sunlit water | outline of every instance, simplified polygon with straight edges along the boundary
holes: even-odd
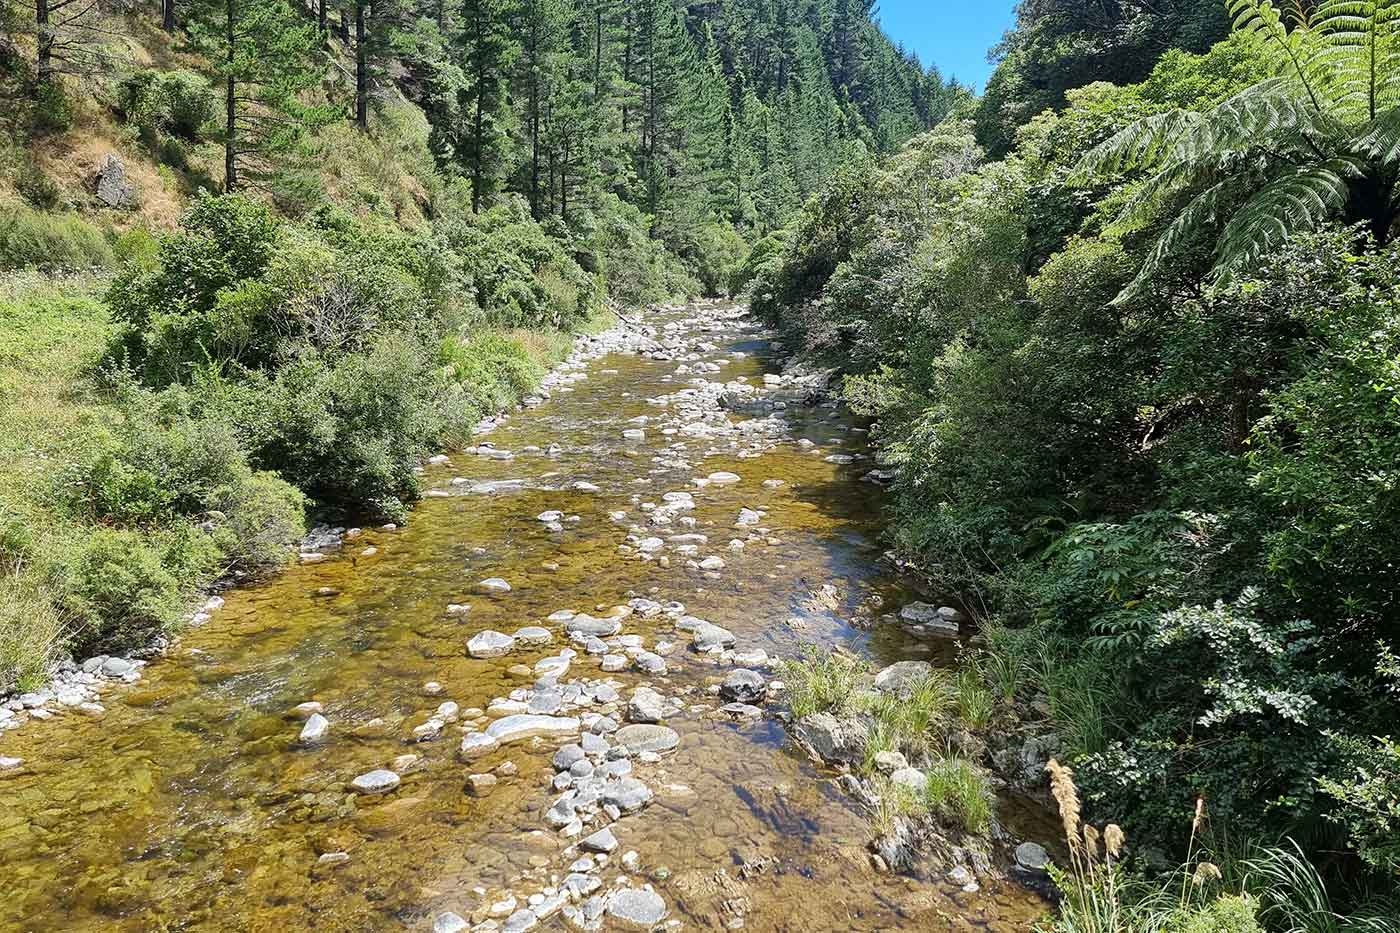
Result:
[[[0,778],[0,926],[7,930],[426,930],[437,911],[471,912],[507,890],[525,896],[564,874],[567,842],[543,827],[554,743],[511,745],[469,765],[456,761],[457,725],[435,742],[408,745],[409,733],[445,698],[475,708],[532,681],[507,669],[558,652],[564,633],[540,621],[553,610],[610,607],[637,595],[684,602],[689,611],[735,631],[740,646],[790,658],[804,642],[845,645],[881,661],[946,655],[946,646],[920,645],[894,625],[861,625],[912,597],[878,560],[879,489],[858,480],[871,461],[835,466],[824,454],[867,452],[858,423],[832,407],[790,408],[791,436],[757,459],[703,455],[714,442],[686,441],[690,469],[661,468],[651,459],[679,440],[650,429],[644,443],[622,440],[629,418],[662,413],[645,400],[685,386],[673,363],[617,354],[590,363],[590,379],[498,427],[489,439],[501,448],[561,445],[558,455],[520,453],[510,462],[463,454],[426,472],[424,487],[437,490],[399,531],[368,530],[324,563],[295,566],[271,580],[229,592],[224,609],[147,670],[141,683],[107,692],[105,718],[31,724],[4,739],[0,752],[26,759],[23,770]],[[642,772],[658,796],[650,807],[613,825],[622,847],[642,856],[638,882],[651,881],[686,928],[763,930],[1028,929],[1044,908],[1015,884],[991,882],[971,896],[938,878],[879,874],[870,866],[866,815],[785,741],[783,727],[772,719],[741,725],[690,710],[669,723],[682,734],[680,750]],[[694,491],[696,528],[712,539],[701,554],[721,554],[728,566],[713,580],[675,556],[668,567],[617,554],[629,527],[609,520],[612,509],[645,522],[632,497],[652,501],[677,488]],[[714,380],[752,379],[776,368],[754,327],[728,328],[706,359],[731,361]],[[724,670],[680,648],[656,687],[693,705],[719,705],[705,690]],[[468,658],[464,642],[483,628],[510,632],[534,623],[554,629],[555,644],[488,661]],[[394,794],[350,803],[345,783],[410,751],[423,757]],[[779,542],[726,550],[739,508],[766,508],[763,524]],[[295,704],[319,700],[332,726],[328,742],[300,749]],[[511,760],[520,768],[483,799],[463,793],[464,777]],[[666,619],[632,618],[622,631],[686,643]],[[523,480],[522,488],[485,494],[454,480]],[[472,593],[472,583],[499,575],[514,587],[498,598]],[[695,488],[689,481],[721,469],[741,475],[736,485]],[[582,518],[553,534],[535,517],[551,508]],[[579,657],[569,676],[599,677],[596,658]],[[346,864],[317,868],[320,853],[348,851]],[[835,603],[811,598],[826,583],[836,586]],[[387,723],[380,735],[355,732],[377,717]],[[472,604],[463,619],[444,614],[448,603]],[[630,688],[645,678],[630,670],[613,676]],[[598,493],[569,490],[576,479],[595,483]],[[427,680],[446,687],[441,697],[422,694]]]

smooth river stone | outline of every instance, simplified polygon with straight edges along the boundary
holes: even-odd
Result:
[[[323,740],[329,729],[329,721],[319,713],[314,713],[309,717],[300,733],[299,740],[301,744],[306,745],[315,744]]]
[[[732,472],[724,471],[718,471],[708,475],[707,479],[711,484],[720,485],[727,485],[740,482],[740,476]]]
[[[538,626],[527,626],[516,631],[513,636],[517,642],[525,646],[533,647],[547,645],[552,641],[553,635],[549,630]]]
[[[497,577],[492,577],[479,582],[476,587],[479,592],[490,594],[501,594],[510,592],[512,588],[510,584],[504,579]]]
[[[731,647],[735,642],[735,637],[732,632],[722,627],[706,622],[696,627],[693,632],[692,648],[698,651],[706,651]]]
[[[614,741],[637,753],[646,752],[663,752],[673,750],[678,746],[680,739],[678,733],[669,727],[652,724],[630,724],[619,729],[613,736]]]
[[[458,757],[464,761],[470,761],[488,754],[498,748],[500,744],[496,738],[485,733],[473,732],[465,735],[462,740],[458,752]]]
[[[601,619],[586,615],[578,615],[565,623],[565,630],[571,635],[581,635],[603,637],[609,637],[616,634],[621,628],[619,620],[612,618]]]
[[[556,736],[575,735],[580,732],[580,721],[573,717],[560,717],[526,714],[506,716],[493,722],[487,727],[486,734],[504,744],[539,736]]]
[[[608,896],[606,911],[608,917],[616,924],[626,928],[645,930],[650,930],[665,918],[667,911],[665,901],[656,892],[646,889],[619,889]]]
[[[400,783],[400,777],[396,773],[383,769],[377,769],[356,777],[350,784],[351,789],[360,794],[369,795],[385,794],[397,788]]]
[[[502,657],[511,651],[515,644],[515,638],[493,630],[486,630],[472,637],[467,643],[468,651],[472,658],[487,659]]]

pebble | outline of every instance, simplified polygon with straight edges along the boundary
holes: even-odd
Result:
[[[678,747],[680,740],[679,734],[675,730],[665,726],[652,724],[631,724],[623,727],[616,732],[614,740],[634,753],[650,752],[657,753],[671,751]]]
[[[329,721],[319,713],[313,713],[306,721],[299,735],[299,742],[304,745],[310,745],[318,743],[323,740],[329,730]]]
[[[617,848],[618,842],[611,829],[605,827],[597,832],[585,838],[579,842],[579,847],[587,851],[597,853],[610,853]]]
[[[400,778],[398,774],[384,769],[377,769],[357,776],[350,784],[351,789],[357,793],[365,795],[377,795],[391,792],[400,785]]]
[[[498,577],[493,577],[480,581],[476,586],[478,591],[485,594],[502,594],[512,592],[512,587],[510,583],[503,579]]]

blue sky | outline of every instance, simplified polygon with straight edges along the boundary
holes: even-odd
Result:
[[[1012,21],[1014,0],[878,0],[878,15],[886,33],[909,49],[917,52],[925,65],[937,64],[945,76],[955,76],[965,83],[973,83],[980,90],[992,70],[986,59],[986,51],[999,40]]]

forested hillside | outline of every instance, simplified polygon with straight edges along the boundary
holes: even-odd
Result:
[[[1367,894],[1393,893],[1400,855],[1400,751],[1394,735],[1400,684],[1394,466],[1400,453],[1400,259],[1395,244],[1400,64],[1393,3],[1286,5],[1239,0],[1226,4],[1023,4],[988,93],[889,159],[852,160],[752,268],[754,309],[844,372],[845,398],[874,418],[883,459],[898,473],[892,509],[899,552],[980,608],[987,649],[971,658],[1003,700],[999,729],[1031,729],[1026,759],[1010,756],[1011,774],[1049,754],[1074,772],[1056,771],[1052,782],[1075,856],[1060,929],[1394,929],[1400,910]],[[1097,855],[1105,823],[1137,847],[1129,869]],[[1130,872],[1187,863],[1166,887],[1126,885]],[[1215,920],[1189,926],[1175,910],[1219,898]],[[1285,849],[1257,859],[1251,850],[1286,838]],[[1307,858],[1332,881],[1332,903]]]
[[[62,653],[142,648],[184,616],[201,585],[281,565],[309,517],[402,521],[419,492],[415,469],[428,454],[466,440],[477,420],[515,402],[569,346],[568,334],[598,324],[607,312],[701,293],[724,294],[755,240],[781,225],[850,158],[889,152],[940,121],[966,93],[898,49],[871,20],[871,3],[858,0],[742,0],[684,5],[670,0],[465,0],[461,3],[168,0],[158,8],[85,0],[5,4],[0,39],[0,363],[6,428],[0,450],[0,687],[37,685]]]

